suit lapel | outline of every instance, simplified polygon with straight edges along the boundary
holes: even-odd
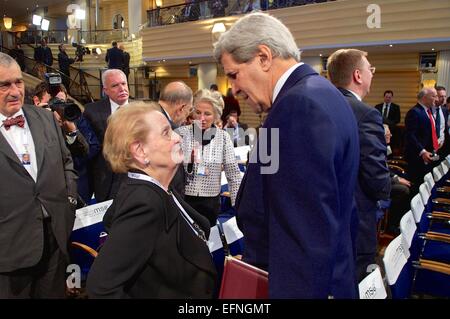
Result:
[[[6,139],[3,135],[4,134],[0,134],[0,152],[4,153],[7,157],[9,157],[12,161],[16,163],[26,171],[23,167],[14,151],[11,147]]]
[[[189,262],[195,265],[199,268],[211,274],[215,274],[215,270],[213,265],[211,256],[206,243],[201,242],[201,239],[193,235],[193,231],[181,215],[181,213],[176,205],[173,201],[169,201],[168,211],[174,211],[178,214],[177,223],[177,238],[180,254]],[[177,196],[178,200],[191,218],[204,230],[207,238],[209,237],[210,227],[208,221],[200,216],[199,213],[194,210],[181,199]]]

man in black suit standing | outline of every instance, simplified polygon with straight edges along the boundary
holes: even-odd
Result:
[[[377,227],[376,215],[379,200],[385,200],[389,199],[391,187],[390,173],[386,161],[387,148],[380,114],[373,108],[362,102],[363,98],[369,93],[371,82],[375,68],[370,65],[366,52],[354,49],[343,49],[335,52],[328,59],[327,67],[331,81],[347,99],[357,120],[359,135],[360,155],[358,181],[355,192],[355,196],[359,219],[358,235],[356,241],[357,260],[356,264],[358,281],[362,280],[370,271],[367,266],[377,263],[375,261],[377,246],[376,226]]]
[[[440,143],[440,148],[438,154],[442,157],[440,158],[445,158],[450,152],[450,138],[448,130],[449,129],[448,122],[449,112],[446,104],[446,100],[447,96],[445,87],[441,86],[436,86],[435,88],[437,92],[436,114],[440,114],[442,118],[439,124],[439,130],[436,122],[436,130],[438,135],[438,139]]]
[[[65,298],[65,274],[68,257],[67,245],[74,221],[77,195],[76,176],[71,158],[60,129],[52,113],[40,108],[23,104],[25,85],[19,65],[8,55],[0,53],[0,221],[0,298]]]
[[[438,157],[434,156],[439,148],[439,144],[435,126],[435,121],[431,110],[437,100],[437,93],[435,88],[423,88],[418,95],[418,103],[407,112],[405,119],[406,138],[405,143],[405,154],[408,165],[408,172],[409,178],[412,183],[411,196],[417,193],[425,175],[430,172],[437,162]]]
[[[394,94],[392,90],[386,90],[384,93],[384,102],[376,105],[375,107],[382,115],[384,124],[388,124],[390,128],[391,129],[400,122],[400,106],[392,102],[392,101]]]
[[[102,148],[104,136],[106,130],[108,117],[120,107],[128,104],[129,92],[126,77],[122,70],[116,69],[108,69],[102,75],[103,90],[107,97],[99,101],[85,105],[84,116],[87,120],[94,131]],[[113,173],[104,158],[101,151],[91,161],[89,169],[89,173],[97,202],[108,200],[114,198],[120,184],[120,176]]]
[[[108,64],[108,69],[118,69],[122,70],[124,65],[124,58],[123,51],[118,48],[118,45],[116,41],[112,41],[112,48],[108,49],[105,58],[105,60]]]
[[[191,88],[182,81],[175,81],[167,84],[164,88],[160,96],[159,103],[162,112],[168,120],[172,129],[176,132],[178,127],[184,122],[192,110],[193,105],[193,93]],[[180,165],[171,183],[172,188],[176,190],[179,194],[184,197],[185,189],[185,178],[183,165]]]

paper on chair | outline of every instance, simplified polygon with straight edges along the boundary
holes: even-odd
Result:
[[[223,245],[220,236],[219,231],[217,226],[213,226],[210,231],[210,233],[209,238],[207,243],[209,250],[211,253],[223,247]]]
[[[104,214],[110,206],[114,200],[110,200],[102,202],[96,204],[84,207],[76,210],[76,215],[73,230],[74,231],[78,229],[86,227],[97,223],[102,222]]]
[[[244,236],[240,229],[239,229],[237,224],[236,217],[234,217],[229,219],[229,220],[222,224],[223,230],[227,243],[230,244],[244,237]]]

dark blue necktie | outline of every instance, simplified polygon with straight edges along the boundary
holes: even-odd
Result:
[[[436,132],[438,139],[440,136],[440,107],[437,107],[436,109],[435,122]]]

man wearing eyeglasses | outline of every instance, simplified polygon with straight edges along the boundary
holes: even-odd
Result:
[[[76,176],[71,158],[60,129],[52,113],[40,108],[23,104],[25,87],[20,68],[14,59],[0,52],[0,221],[0,298],[65,298],[65,272],[68,259],[67,244],[74,222],[77,191]]]
[[[327,68],[331,82],[338,88],[347,99],[352,108],[358,124],[360,147],[360,155],[358,181],[355,192],[355,196],[358,212],[359,222],[358,233],[356,241],[357,257],[356,267],[359,282],[370,272],[368,266],[375,263],[377,243],[376,230],[377,223],[376,218],[376,213],[378,209],[378,201],[389,199],[391,187],[390,173],[386,161],[386,154],[387,150],[381,114],[375,109],[365,104],[361,101],[369,92],[375,68],[370,65],[366,52],[354,49],[343,49],[335,52],[328,59]]]

